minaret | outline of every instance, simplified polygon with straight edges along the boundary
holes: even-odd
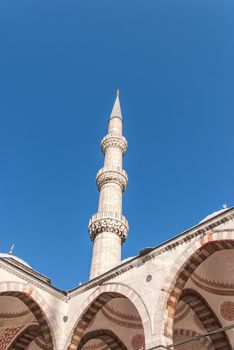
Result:
[[[127,237],[128,231],[128,223],[126,219],[122,214],[122,194],[126,188],[128,183],[127,173],[122,169],[123,157],[127,149],[127,142],[125,138],[122,134],[122,117],[118,90],[116,98],[109,121],[108,133],[101,142],[101,149],[105,156],[104,167],[98,171],[96,178],[96,183],[100,193],[99,197],[98,212],[89,220],[89,230],[90,236],[94,243],[93,248],[92,263],[91,268],[90,279],[94,278],[111,269],[121,262],[121,246]]]

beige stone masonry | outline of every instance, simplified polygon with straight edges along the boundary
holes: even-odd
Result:
[[[122,168],[123,156],[127,150],[127,142],[122,133],[122,116],[118,94],[109,120],[108,134],[101,140],[101,148],[105,156],[104,163],[104,167],[98,171],[96,178],[96,183],[100,192],[98,208],[98,212],[93,216],[89,222],[89,230],[91,238],[94,242],[91,268],[90,279],[94,278],[106,272],[119,264],[121,260],[121,246],[127,237],[128,231],[128,225],[127,221],[122,215],[122,194],[126,189],[128,182],[127,174]]]

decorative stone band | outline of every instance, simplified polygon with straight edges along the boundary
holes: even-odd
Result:
[[[122,117],[116,114],[117,115],[113,114],[115,115],[110,116],[109,120],[114,119],[112,118],[117,118],[121,120],[122,122]]]
[[[116,234],[121,238],[122,242],[122,243],[126,240],[128,233],[129,228],[127,219],[124,216],[114,212],[105,212],[101,213],[97,213],[93,215],[89,222],[89,227],[88,227],[91,239],[92,240],[94,240],[97,235],[104,232],[111,232]]]
[[[117,184],[121,187],[122,191],[125,191],[126,188],[128,183],[128,177],[126,171],[120,168],[121,167],[116,167],[106,168],[104,167],[98,171],[96,178],[96,183],[99,190],[100,190],[102,186],[108,183],[113,182]]]
[[[111,147],[113,147],[120,148],[123,154],[125,154],[127,150],[128,146],[128,144],[126,139],[124,136],[113,134],[108,134],[102,139],[101,144],[101,148],[104,154],[105,154],[107,149]]]

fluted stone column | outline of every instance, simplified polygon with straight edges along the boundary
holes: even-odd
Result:
[[[122,117],[118,91],[117,96],[109,121],[108,133],[103,139],[101,143],[101,148],[105,156],[104,167],[97,172],[96,183],[100,192],[98,208],[98,212],[89,220],[89,228],[90,236],[94,243],[93,248],[93,252],[90,279],[94,278],[116,266],[121,260],[121,246],[127,237],[128,231],[128,223],[126,219],[122,214],[122,192],[126,189],[128,181],[127,173],[122,168],[123,156],[127,150],[127,142],[122,133]]]

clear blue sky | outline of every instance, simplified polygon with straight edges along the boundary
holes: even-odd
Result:
[[[0,251],[5,252],[15,243],[15,254],[24,259],[37,270],[49,276],[55,285],[64,289],[69,289],[88,279],[92,247],[87,231],[88,219],[97,210],[98,192],[95,185],[95,176],[104,161],[99,147],[101,138],[106,134],[108,118],[114,101],[116,88],[120,88],[122,109],[125,123],[124,131],[129,143],[129,150],[124,163],[130,180],[124,199],[124,213],[129,220],[130,230],[129,237],[123,248],[123,257],[134,256],[144,247],[156,245],[192,226],[209,213],[222,208],[223,203],[234,205],[234,19],[234,0],[82,0],[1,0],[0,5]]]

